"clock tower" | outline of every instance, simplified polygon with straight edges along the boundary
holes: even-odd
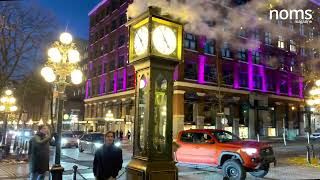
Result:
[[[127,180],[174,180],[178,179],[178,172],[172,157],[172,135],[173,105],[172,101],[173,97],[173,73],[176,66],[182,59],[182,36],[183,28],[182,24],[171,19],[157,14],[157,10],[153,8],[149,8],[147,12],[128,22],[130,35],[129,46],[129,63],[133,64],[136,72],[136,77],[135,104],[135,113],[133,151],[133,157],[127,168]]]

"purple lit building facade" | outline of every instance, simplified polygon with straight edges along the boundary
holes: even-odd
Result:
[[[319,35],[319,21],[302,25],[283,21],[279,22],[278,26],[284,26],[296,34],[293,39],[284,39],[281,34],[273,34],[262,29],[249,29],[243,28],[239,29],[238,38],[244,43],[251,41],[260,44],[259,48],[253,49],[235,48],[231,42],[217,41],[186,32],[184,34],[184,62],[178,65],[174,74],[173,125],[174,135],[182,129],[197,128],[225,128],[245,138],[253,138],[258,134],[262,136],[281,136],[284,126],[297,134],[302,134],[305,127],[303,102],[304,90],[303,79],[301,72],[301,63],[315,55],[312,49],[303,46],[304,42],[311,38]],[[88,81],[86,85],[85,118],[94,131],[103,131],[105,114],[110,110],[114,116],[115,120],[108,123],[107,129],[131,131],[134,114],[134,91],[135,77],[133,67],[127,64],[128,54],[128,30],[124,24],[126,20],[125,15],[128,4],[127,0],[104,0],[89,13],[90,19],[90,36]],[[222,125],[216,114],[222,110],[227,118],[227,124]],[[221,76],[221,87],[218,86],[218,76]],[[310,6],[318,7],[311,2]]]

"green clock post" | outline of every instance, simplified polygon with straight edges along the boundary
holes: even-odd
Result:
[[[127,180],[176,180],[178,172],[172,157],[172,129],[173,111],[172,113],[173,104],[172,100],[173,96],[173,73],[176,66],[182,59],[182,36],[183,28],[182,24],[166,17],[159,16],[152,7],[146,12],[128,23],[130,35],[129,48],[129,62],[134,65],[136,73],[136,102],[134,130],[133,157],[127,168]]]

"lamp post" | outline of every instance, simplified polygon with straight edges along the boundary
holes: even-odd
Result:
[[[13,94],[12,90],[6,89],[8,90],[5,90],[4,94],[0,99],[0,112],[3,112],[5,116],[5,117],[3,125],[3,129],[4,133],[2,139],[2,144],[6,144],[6,134],[8,121],[8,117],[9,113],[12,113],[16,111],[17,110],[17,106],[15,106],[16,99],[15,98],[13,95]]]
[[[307,130],[308,134],[308,136],[310,136],[311,130],[311,113],[312,115],[311,107],[313,107],[320,108],[320,78],[313,83],[315,84],[311,89],[309,92],[309,96],[306,101],[306,102],[308,106],[306,109],[307,114],[308,126]],[[308,138],[309,140],[309,137]]]
[[[72,38],[71,34],[65,32],[60,35],[59,41],[55,41],[52,46],[48,51],[48,60],[45,66],[41,69],[41,74],[48,83],[53,83],[57,90],[58,96],[57,126],[56,148],[55,159],[55,163],[50,170],[52,175],[52,180],[62,180],[62,175],[64,168],[60,165],[61,151],[61,133],[63,116],[64,98],[64,93],[66,86],[72,83],[75,84],[80,84],[82,81],[82,74],[77,63],[80,61],[80,55],[74,43],[72,43]]]

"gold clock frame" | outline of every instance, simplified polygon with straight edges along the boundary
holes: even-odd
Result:
[[[145,57],[154,56],[160,57],[162,59],[166,59],[180,61],[182,60],[182,54],[183,46],[182,48],[183,34],[183,26],[182,24],[165,17],[158,16],[154,11],[150,10],[145,13],[139,17],[127,23],[127,26],[129,26],[129,33],[130,37],[129,42],[129,63],[145,58]],[[153,45],[152,40],[152,35],[155,28],[160,25],[163,25],[168,27],[172,29],[175,33],[176,37],[176,50],[172,53],[168,55],[162,54],[159,52],[157,50]],[[142,26],[146,26],[148,29],[148,46],[146,52],[140,55],[136,55],[135,53],[134,46],[134,39],[136,31]]]

